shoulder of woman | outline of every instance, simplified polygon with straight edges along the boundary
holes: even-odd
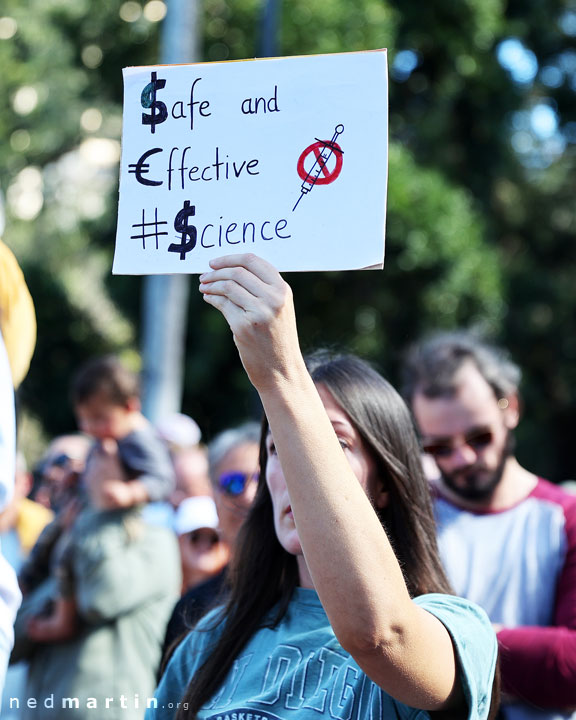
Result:
[[[496,635],[485,611],[474,603],[466,599],[452,595],[433,593],[414,598],[414,602],[438,618],[446,628],[450,635],[455,648],[459,671],[469,710],[468,720],[482,720],[488,715],[498,651]]]
[[[177,652],[181,653],[179,662],[184,663],[188,666],[197,662],[198,656],[209,652],[214,643],[218,640],[225,626],[225,619],[223,615],[221,607],[217,607],[204,615],[196,624],[185,637],[180,644]]]
[[[469,622],[475,623],[475,627],[481,628],[491,627],[491,623],[485,611],[477,604],[465,598],[454,595],[442,593],[430,593],[413,598],[414,602],[435,615],[440,619],[444,616],[448,619],[453,617],[457,623],[459,619],[465,619]]]
[[[189,683],[192,676],[204,661],[222,631],[224,624],[221,611],[217,608],[203,617],[198,623],[181,641],[169,661],[157,691],[156,695],[163,703],[171,702],[175,699],[180,699]]]

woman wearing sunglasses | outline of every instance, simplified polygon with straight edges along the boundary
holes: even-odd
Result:
[[[220,539],[227,547],[231,558],[236,548],[239,531],[247,515],[256,493],[258,477],[260,427],[258,423],[252,421],[223,431],[212,440],[208,449],[208,460],[210,477],[217,514]],[[164,643],[161,676],[168,661],[181,639],[206,611],[227,595],[227,565],[221,571],[204,582],[188,590],[177,603],[168,624]]]
[[[257,422],[248,422],[239,426],[225,430],[214,438],[209,445],[208,456],[211,481],[220,523],[220,528],[223,538],[233,551],[236,544],[238,533],[243,522],[248,513],[256,492],[258,476],[258,453],[260,429]]]
[[[232,591],[226,606],[207,615],[176,650],[157,692],[157,707],[148,709],[147,718],[202,718],[218,720],[266,720],[322,717],[343,720],[428,717],[432,711],[483,720],[495,709],[496,639],[485,614],[473,604],[452,596],[438,558],[429,495],[419,460],[419,450],[407,409],[392,387],[365,363],[351,356],[305,365],[299,347],[290,289],[271,265],[252,255],[235,255],[211,261],[212,271],[200,277],[204,299],[225,314],[245,368],[262,401],[266,416],[261,453],[261,480],[251,512],[245,523],[232,577]]]

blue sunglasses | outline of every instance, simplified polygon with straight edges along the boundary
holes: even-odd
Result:
[[[241,495],[244,491],[249,483],[253,481],[257,482],[259,478],[259,472],[249,473],[244,473],[236,471],[221,474],[218,481],[219,488],[226,494],[233,497]]]

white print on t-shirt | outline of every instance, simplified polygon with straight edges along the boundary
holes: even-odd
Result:
[[[260,690],[251,699],[252,709],[234,708],[234,697],[243,677],[253,658],[253,653],[242,656],[235,661],[227,681],[205,709],[220,711],[206,720],[277,720],[277,716],[265,711],[259,713],[254,709],[260,706],[273,706],[276,711],[283,709],[292,710],[307,709],[327,715],[335,720],[375,720],[382,716],[382,691],[367,678],[350,656],[327,647],[323,647],[305,657],[300,648],[292,645],[280,644],[274,650],[268,661]]]

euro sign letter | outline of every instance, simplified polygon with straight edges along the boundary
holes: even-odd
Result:
[[[197,239],[197,228],[193,225],[188,225],[188,218],[195,215],[195,206],[190,206],[190,201],[186,200],[182,209],[177,214],[174,221],[174,229],[181,234],[181,244],[173,243],[168,247],[168,252],[176,252],[180,253],[180,260],[185,260],[186,255],[189,251],[193,250],[196,245]],[[186,241],[187,236],[191,239]]]
[[[168,114],[166,104],[155,99],[157,90],[164,88],[166,84],[166,79],[158,79],[156,71],[151,72],[151,81],[143,90],[141,94],[141,103],[142,107],[151,109],[151,115],[147,115],[146,113],[142,113],[142,124],[151,126],[151,132],[155,134],[155,126],[160,123],[164,122],[167,118]]]

